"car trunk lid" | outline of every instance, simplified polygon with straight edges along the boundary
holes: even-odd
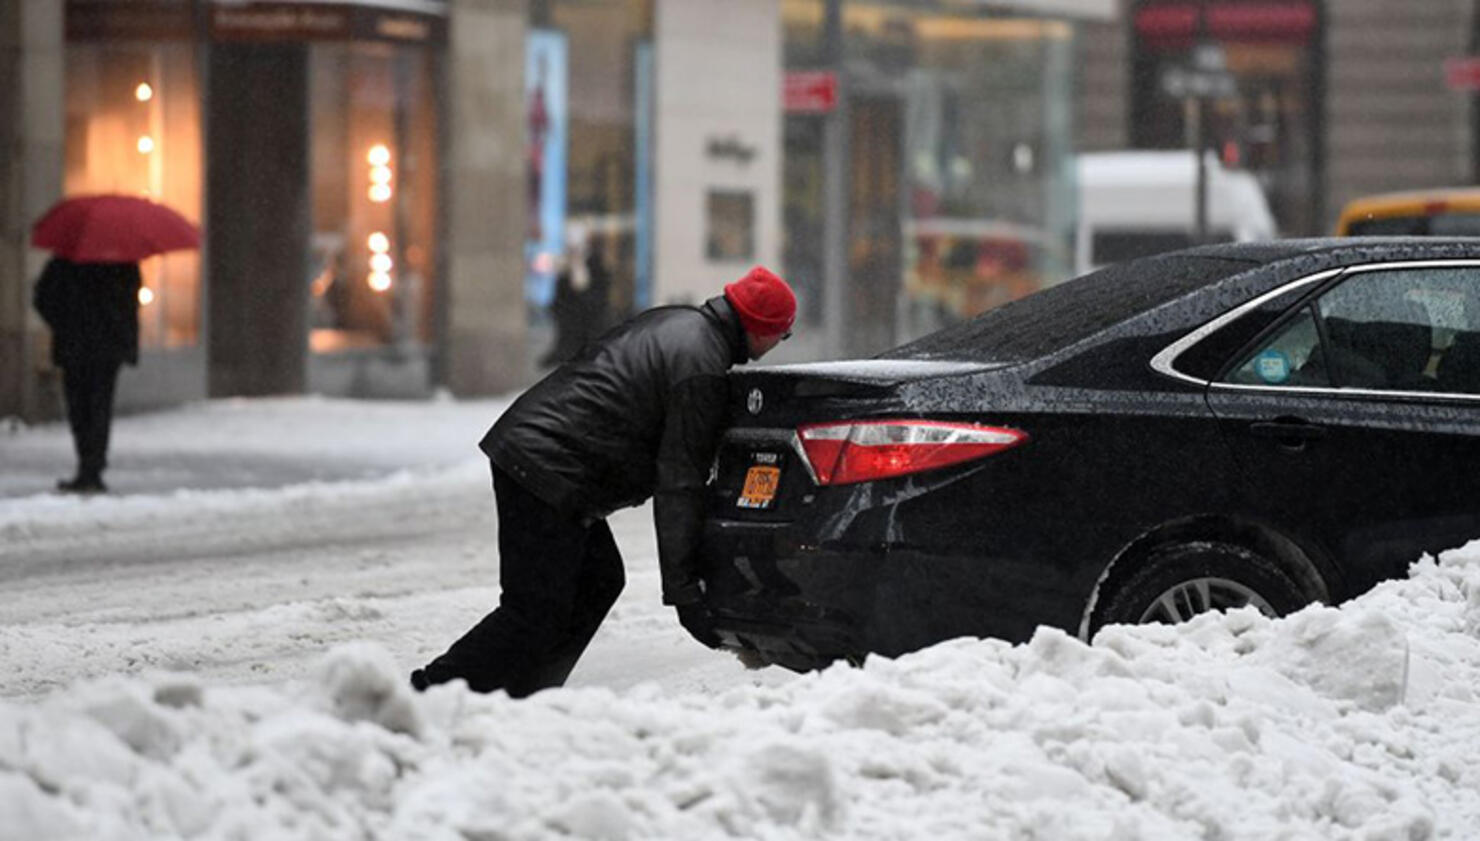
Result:
[[[904,413],[907,409],[900,397],[901,385],[938,377],[976,373],[1002,366],[996,364],[930,360],[854,360],[765,367],[731,373],[730,424],[723,437],[717,454],[712,515],[741,520],[785,520],[819,485],[796,434],[799,425],[821,419],[840,420]]]

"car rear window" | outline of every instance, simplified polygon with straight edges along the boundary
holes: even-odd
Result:
[[[1248,261],[1179,254],[1153,257],[1115,265],[1006,304],[960,324],[948,327],[880,355],[884,358],[921,359],[946,358],[976,361],[1017,362],[1036,358],[1070,346],[1113,325],[1248,267]]]

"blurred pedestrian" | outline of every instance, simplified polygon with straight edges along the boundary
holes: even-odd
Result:
[[[542,366],[554,366],[574,358],[588,342],[603,333],[608,325],[611,275],[604,262],[600,240],[594,233],[588,238],[581,234],[575,234],[558,271],[551,309],[556,334],[550,348],[539,360]]]
[[[653,498],[663,602],[676,608],[680,623],[697,639],[711,646],[719,644],[702,600],[696,557],[704,512],[705,489],[727,406],[726,372],[731,366],[762,357],[790,334],[797,303],[784,280],[757,266],[700,306],[669,306],[648,310],[613,329],[529,389],[501,416],[479,445],[490,458],[498,513],[501,593],[497,608],[410,679],[416,689],[461,678],[480,693],[503,689],[516,698],[563,684],[624,586],[624,565],[605,518],[612,512]]]
[[[137,365],[139,344],[138,306],[141,277],[137,262],[89,263],[54,257],[49,261],[35,284],[33,305],[52,331],[52,361],[62,370],[67,413],[77,459],[75,476],[56,483],[60,492],[91,494],[107,491],[102,478],[106,465],[117,377],[122,364]]]

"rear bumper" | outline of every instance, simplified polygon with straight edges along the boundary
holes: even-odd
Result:
[[[789,618],[777,615],[774,610],[761,610],[727,601],[713,607],[717,633],[724,647],[756,657],[764,662],[801,672],[822,668],[840,659],[862,658],[856,627],[847,620],[820,614],[810,617],[799,615]]]
[[[800,545],[792,535],[791,524],[711,520],[706,530],[702,553],[707,605],[716,623],[716,630],[726,647],[756,655],[766,662],[801,671],[819,668],[837,660],[861,656],[871,648],[866,628],[874,587],[857,574],[861,566],[857,557]]]
[[[1012,642],[1025,642],[1039,625],[1049,624],[1075,632],[1087,592],[1030,552],[1005,553],[955,540],[942,540],[936,545],[892,543],[874,529],[864,532],[874,537],[815,545],[797,537],[818,531],[809,523],[740,521],[714,518],[707,523],[700,555],[707,602],[723,645],[763,661],[804,672],[840,660],[860,660],[869,653],[894,657],[955,637],[993,637]]]

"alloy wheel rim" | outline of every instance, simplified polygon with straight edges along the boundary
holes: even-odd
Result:
[[[1277,614],[1267,600],[1251,588],[1230,579],[1214,577],[1202,577],[1181,582],[1163,592],[1153,600],[1139,618],[1139,623],[1178,623],[1190,619],[1196,614],[1213,610],[1227,610],[1245,606],[1253,606],[1266,616],[1273,617]]]

